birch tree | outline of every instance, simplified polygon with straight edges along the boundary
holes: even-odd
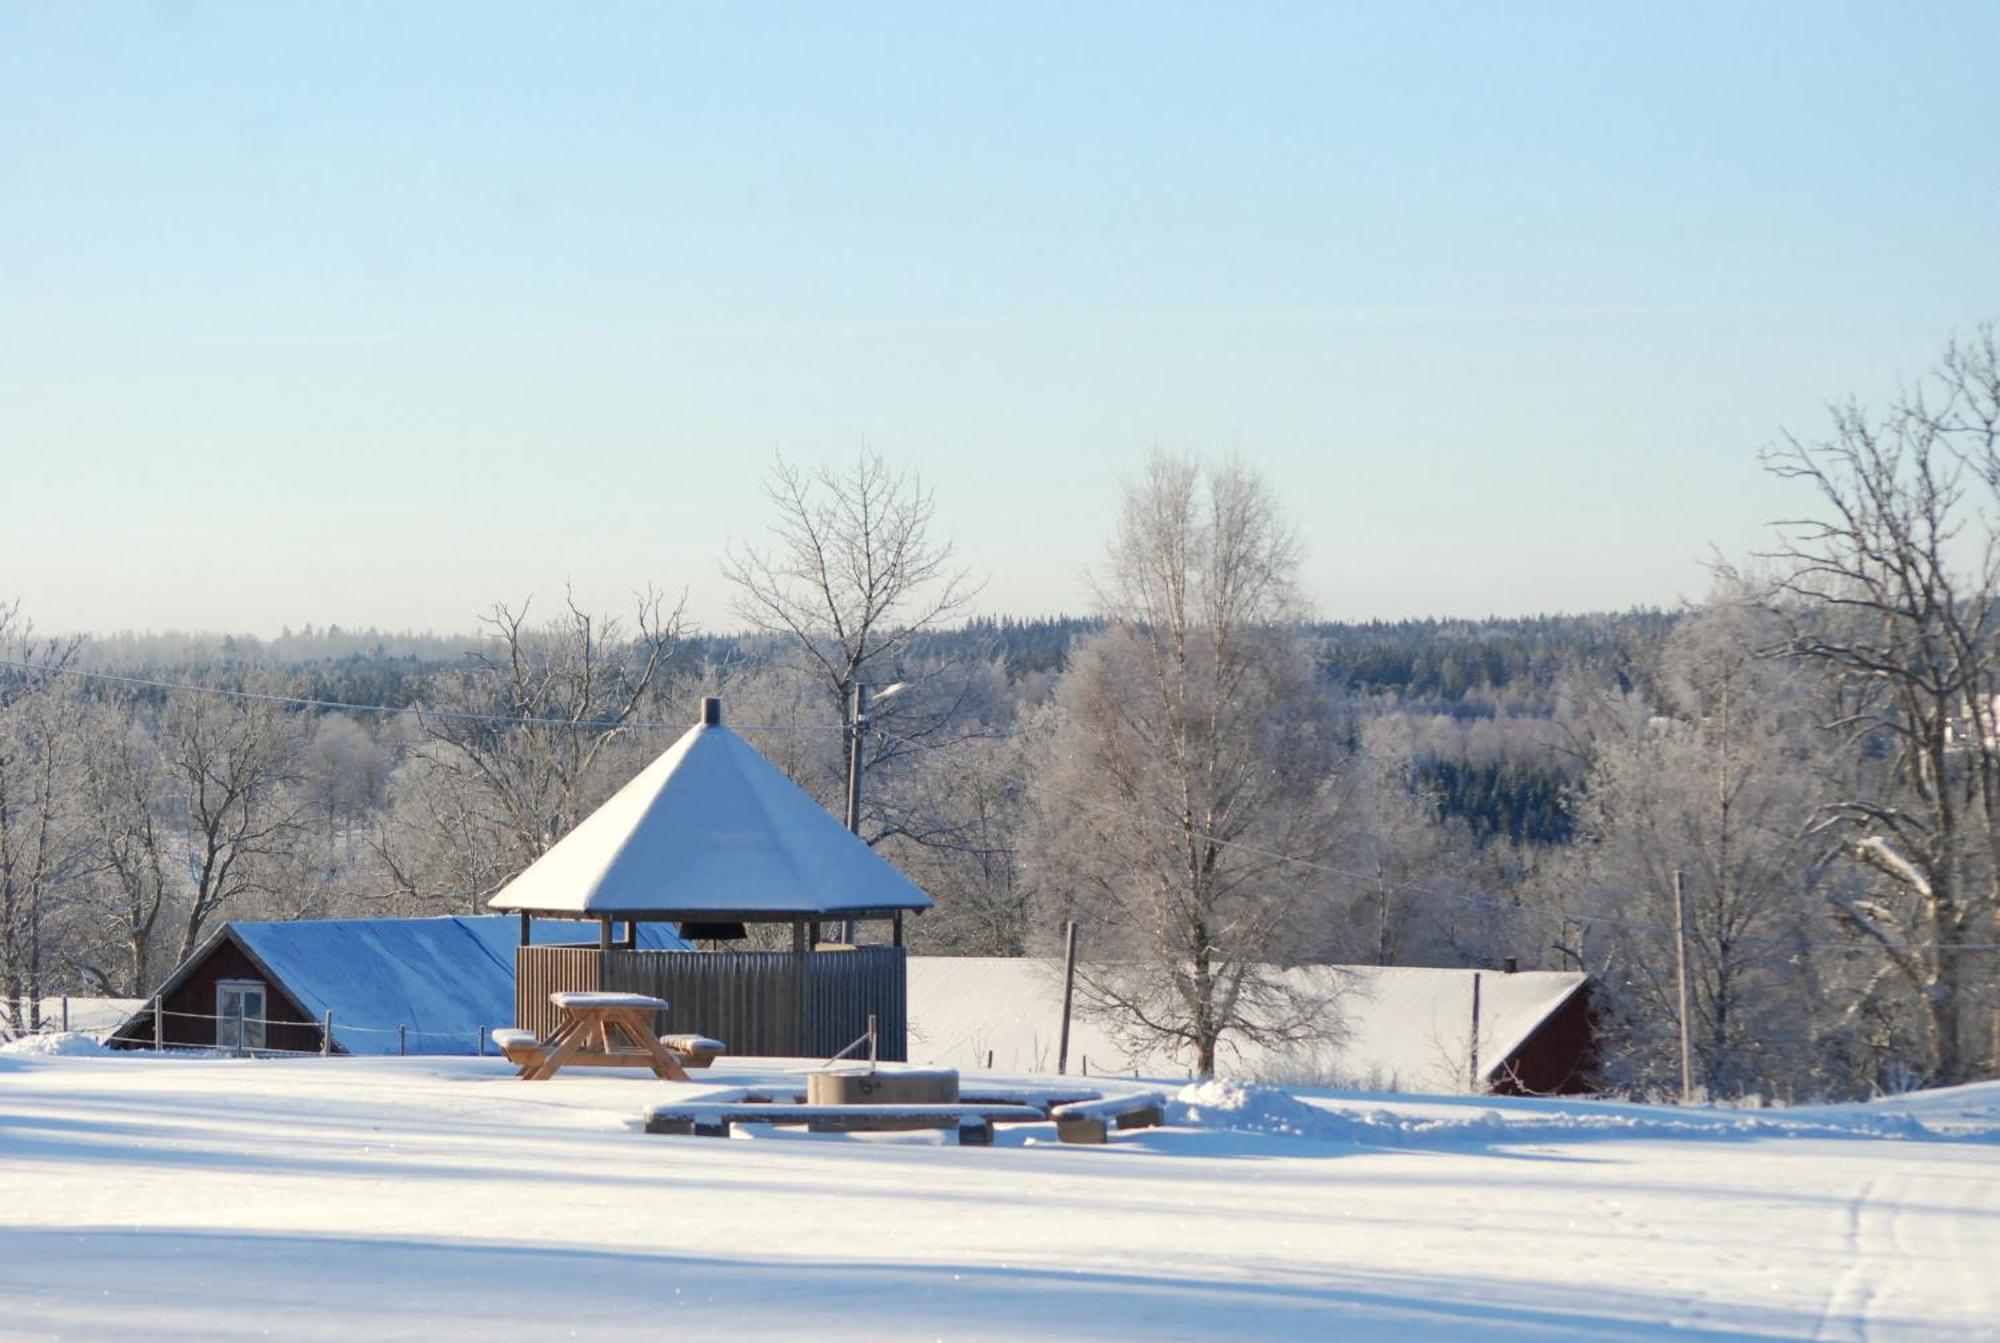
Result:
[[[1326,716],[1315,699],[1312,664],[1298,637],[1297,543],[1266,484],[1239,463],[1208,465],[1161,453],[1127,490],[1099,595],[1111,628],[1077,655],[1060,689],[1028,851],[1050,911],[1086,922],[1092,959],[1084,979],[1090,997],[1129,1041],[1184,1049],[1199,1073],[1211,1074],[1225,1040],[1270,1044],[1296,1039],[1317,1025],[1325,1008],[1273,969],[1290,961],[1316,892],[1310,860],[1324,856],[1326,783],[1332,760]]]

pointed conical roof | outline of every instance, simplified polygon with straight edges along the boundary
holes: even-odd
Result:
[[[718,920],[854,915],[929,908],[931,898],[840,823],[738,735],[718,722],[698,724],[487,902],[495,910]]]

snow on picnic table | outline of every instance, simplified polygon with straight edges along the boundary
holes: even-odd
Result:
[[[936,1135],[776,1136],[745,1141],[644,1136],[637,1123],[649,1103],[803,1082],[793,1065],[732,1059],[690,1087],[624,1073],[523,1084],[497,1059],[248,1060],[0,1053],[0,1338],[105,1340],[737,1337],[1303,1339],[1987,1338],[2000,1315],[2000,1085],[1965,1088],[1871,1106],[1755,1111],[1277,1091],[1209,1083],[1176,1094],[1166,1128],[1121,1135],[1101,1149],[1057,1146],[1047,1124],[1001,1129],[994,1149],[958,1149]],[[966,1076],[967,1088],[1057,1087],[1059,1079]]]

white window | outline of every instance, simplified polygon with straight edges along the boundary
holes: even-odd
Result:
[[[265,1042],[266,992],[262,981],[225,980],[218,982],[216,992],[216,1042],[219,1047],[231,1049],[262,1049]]]

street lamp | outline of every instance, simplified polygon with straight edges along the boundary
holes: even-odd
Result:
[[[852,686],[849,717],[847,728],[848,760],[846,815],[847,828],[858,836],[860,831],[864,762],[865,733],[871,697],[866,686],[857,679]],[[886,700],[907,689],[909,683],[899,681],[884,688],[872,696],[874,703]],[[851,945],[855,936],[855,920],[849,918],[843,921],[843,941]]]

